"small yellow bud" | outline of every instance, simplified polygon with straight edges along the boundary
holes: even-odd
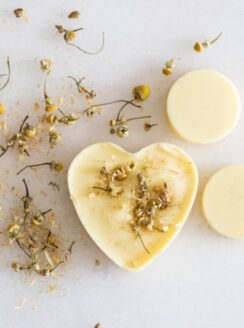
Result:
[[[202,43],[198,42],[196,42],[194,46],[194,50],[197,52],[202,52],[203,51],[203,47]]]
[[[59,163],[55,163],[54,169],[58,172],[62,171],[63,169],[63,165],[60,161]]]
[[[47,123],[52,125],[53,124],[54,124],[59,121],[58,120],[58,119],[56,115],[51,114],[47,116],[46,119]]]
[[[23,133],[27,138],[34,138],[36,136],[37,132],[36,128],[32,126],[28,125],[27,125],[24,130]]]
[[[58,107],[57,104],[47,104],[45,108],[45,111],[48,112],[52,112],[56,110],[57,110]]]
[[[80,17],[80,12],[78,11],[72,11],[68,16],[68,18],[72,19],[76,19]]]
[[[173,70],[170,68],[163,68],[162,72],[164,75],[168,75],[172,74]]]
[[[129,134],[129,129],[125,126],[119,126],[116,132],[117,136],[120,137],[127,137]]]
[[[75,32],[70,30],[66,30],[64,34],[64,38],[66,42],[71,42],[76,38],[76,34]]]
[[[148,99],[151,93],[150,87],[147,85],[140,85],[133,88],[132,93],[135,99],[139,101],[144,101]]]
[[[0,104],[0,115],[6,114],[5,113],[5,106],[2,104]]]
[[[116,120],[112,119],[114,120],[110,120],[109,125],[112,127],[116,125]]]
[[[10,238],[16,238],[18,235],[20,231],[20,226],[17,224],[10,224],[8,227],[8,231]]]

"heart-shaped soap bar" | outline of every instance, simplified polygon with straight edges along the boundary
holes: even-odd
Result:
[[[187,218],[193,204],[197,190],[198,178],[196,167],[191,159],[187,154],[177,147],[169,144],[161,143],[152,144],[136,153],[129,153],[112,143],[97,143],[82,150],[73,161],[68,171],[68,182],[70,195],[78,215],[83,225],[93,240],[103,251],[106,255],[122,268],[130,270],[139,270],[148,264],[160,254],[174,239],[180,231]]]

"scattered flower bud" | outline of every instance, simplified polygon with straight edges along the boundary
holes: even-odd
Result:
[[[116,133],[118,137],[127,137],[129,134],[129,130],[127,126],[119,126],[117,129]]]
[[[28,124],[27,124],[23,131],[24,136],[26,136],[28,138],[34,138],[36,136],[37,132],[36,128]]]
[[[43,72],[46,72],[50,70],[52,63],[53,62],[49,59],[44,59],[40,61],[40,67]]]
[[[80,17],[80,12],[78,11],[72,11],[68,16],[68,18],[72,19],[76,19]]]
[[[61,136],[60,133],[59,133],[55,131],[51,131],[49,135],[49,141],[50,145],[55,146],[53,145],[57,145],[61,140]]]
[[[64,34],[64,38],[66,42],[71,42],[76,38],[76,34],[75,31],[70,30],[66,30]]]
[[[14,10],[14,13],[17,18],[19,18],[23,16],[24,16],[24,9],[22,8],[18,8]]]
[[[10,224],[8,227],[8,231],[10,238],[17,238],[17,237],[19,234],[20,230],[20,226],[17,224]]]
[[[147,85],[140,85],[133,88],[132,93],[135,99],[139,101],[144,101],[148,99],[150,95],[151,91],[149,86]]]

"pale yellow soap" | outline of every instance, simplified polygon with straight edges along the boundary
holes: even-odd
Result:
[[[184,139],[190,142],[203,144],[212,143],[222,139],[228,135],[234,127],[238,119],[240,110],[240,100],[239,95],[235,87],[231,81],[223,75],[213,70],[207,69],[202,69],[189,72],[181,77],[175,82],[170,90],[167,100],[167,113],[170,123],[178,135]]]
[[[81,151],[72,162],[68,174],[68,182],[71,199],[82,223],[88,233],[94,241],[107,256],[122,268],[130,270],[138,270],[147,265],[165,249],[180,231],[188,216],[195,198],[198,181],[197,170],[191,158],[180,149],[172,145],[161,143],[151,145],[135,153],[129,153],[112,143],[97,143]],[[144,248],[139,237],[132,228],[130,223],[133,218],[136,199],[137,177],[138,172],[147,178],[149,188],[162,187],[165,183],[172,194],[172,203],[168,208],[158,212],[154,223],[161,226],[164,232],[153,230],[142,229],[140,233],[148,253]],[[101,186],[100,170],[104,167],[109,170],[122,166],[126,168],[133,162],[133,169],[127,174],[127,178],[121,182],[122,189],[116,195],[93,187]]]
[[[207,183],[202,196],[202,205],[205,217],[211,227],[219,233],[227,237],[235,239],[244,238],[244,165],[237,165],[224,168],[213,175]]]

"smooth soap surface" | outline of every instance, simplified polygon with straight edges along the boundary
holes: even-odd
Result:
[[[205,187],[202,198],[202,205],[205,217],[211,227],[219,233],[227,237],[237,239],[244,238],[244,165],[237,165],[224,168],[216,173],[210,178]]]
[[[190,142],[203,144],[215,142],[224,138],[232,131],[238,119],[240,110],[240,100],[239,95],[235,87],[231,81],[223,75],[213,70],[207,69],[201,69],[188,72],[177,80],[173,85],[168,95],[167,104],[167,114],[171,125],[178,135],[185,140]]]
[[[116,264],[125,269],[132,270],[137,270],[148,264],[166,248],[179,232],[187,218],[193,203],[197,189],[198,179],[196,167],[190,157],[177,147],[167,144],[153,144],[136,153],[129,153],[112,143],[99,143],[86,148],[78,154],[71,164],[68,175],[68,183],[71,198],[80,220],[91,237],[95,242]],[[167,232],[151,231],[141,231],[141,235],[146,246],[150,253],[145,252],[141,242],[129,223],[133,217],[133,207],[135,203],[135,191],[138,171],[147,177],[149,186],[161,186],[166,182],[172,193],[172,205],[157,214],[154,222],[166,224]],[[99,184],[99,173],[102,167],[109,169],[120,166],[126,167],[132,160],[135,164],[135,169],[123,183],[123,191],[119,196],[114,196],[101,190],[95,190],[93,187]]]

